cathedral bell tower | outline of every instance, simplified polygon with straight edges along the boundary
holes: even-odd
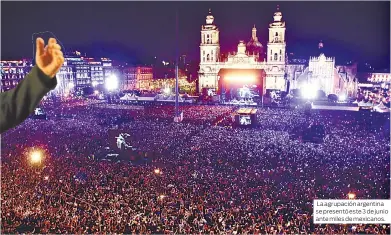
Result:
[[[266,89],[272,90],[276,90],[285,91],[287,84],[285,77],[286,63],[286,45],[285,32],[286,30],[285,23],[282,19],[282,13],[277,5],[277,11],[275,12],[273,17],[274,21],[269,24],[269,36],[267,46],[267,59],[266,57],[268,67],[266,71]]]
[[[274,64],[285,64],[286,47],[285,34],[285,30],[286,30],[284,21],[282,21],[282,14],[279,9],[279,6],[277,6],[277,10],[274,14],[273,19],[274,17],[274,22],[270,23],[269,26],[269,38],[267,46],[268,49],[267,54],[267,60],[268,62],[272,62]]]
[[[206,18],[206,24],[201,26],[200,59],[199,84],[200,92],[204,88],[217,88],[217,71],[212,71],[216,63],[219,62],[220,49],[219,38],[219,30],[214,22],[214,17],[209,8],[209,12]]]

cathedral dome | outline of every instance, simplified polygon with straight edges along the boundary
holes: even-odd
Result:
[[[259,42],[257,37],[256,35],[256,31],[255,24],[252,30],[252,36],[250,40],[246,45],[246,49],[249,54],[261,54],[263,51],[263,45]]]
[[[247,44],[247,48],[250,49],[263,49],[263,45],[257,40],[255,40],[251,39]]]

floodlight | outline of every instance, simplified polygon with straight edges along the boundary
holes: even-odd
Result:
[[[346,99],[346,95],[345,94],[341,94],[340,96],[339,94],[338,100],[341,101],[345,101]]]
[[[114,91],[114,90],[118,89],[118,80],[117,76],[113,75],[112,75],[106,79],[106,84],[105,82],[106,88],[106,89],[110,91]]]
[[[306,85],[302,87],[301,92],[302,97],[306,99],[313,99],[315,98],[317,94],[318,88],[316,85],[312,84],[306,84]]]

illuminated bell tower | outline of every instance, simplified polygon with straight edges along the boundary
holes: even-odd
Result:
[[[270,23],[269,26],[269,38],[267,46],[268,51],[267,52],[267,60],[268,62],[272,62],[274,64],[285,64],[286,47],[285,34],[285,30],[286,30],[284,21],[282,21],[282,14],[279,9],[279,6],[277,6],[277,10],[274,14],[273,19],[274,17],[274,22]]]
[[[214,23],[214,18],[209,8],[209,13],[206,17],[206,24],[201,26],[201,33],[200,56],[199,86],[201,92],[203,88],[218,88],[217,81],[217,74],[216,65],[219,60],[220,51],[219,36],[219,31],[217,27]]]
[[[277,5],[277,11],[273,14],[274,21],[269,24],[269,37],[267,47],[267,59],[268,68],[266,72],[266,89],[277,90],[285,90],[286,88],[285,74],[286,54],[286,45],[285,32],[286,30],[285,23],[282,19],[282,13]]]

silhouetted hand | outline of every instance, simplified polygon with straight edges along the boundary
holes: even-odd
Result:
[[[61,50],[61,46],[57,44],[56,39],[52,38],[49,39],[48,44],[45,48],[45,43],[43,39],[41,38],[37,38],[36,43],[36,54],[35,58],[37,67],[42,70],[42,72],[51,78],[54,78],[57,73],[60,69],[64,62],[64,59],[63,54]]]

